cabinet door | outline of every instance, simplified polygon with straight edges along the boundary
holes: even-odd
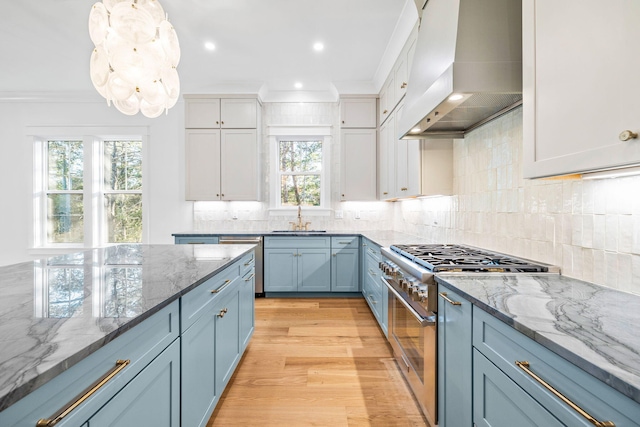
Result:
[[[180,427],[180,391],[178,385],[180,381],[180,341],[176,340],[146,367],[113,398],[89,420],[88,427],[157,426]]]
[[[220,176],[221,200],[242,200],[255,201],[259,200],[258,165],[257,134],[255,129],[240,130],[236,129],[231,130],[225,129],[221,133]]]
[[[359,249],[334,249],[332,254],[331,265],[331,292],[359,292]]]
[[[327,292],[331,290],[331,270],[330,249],[298,249],[297,253],[298,273],[298,283],[297,290],[300,292]]]
[[[363,201],[376,200],[376,129],[346,129],[341,131],[341,200],[346,201]]]
[[[239,285],[240,287],[239,295],[240,299],[240,340],[242,353],[246,348],[253,333],[255,322],[254,316],[255,288],[255,269],[252,268],[241,280]]]
[[[208,99],[185,99],[185,127],[195,129],[211,129],[220,127],[221,113],[221,108],[220,99],[216,98],[212,98]]]
[[[523,4],[523,95],[524,177],[540,177],[573,173],[640,163],[640,139],[620,140],[618,135],[624,130],[640,133],[640,105],[636,96],[640,91],[640,81],[637,77],[640,59],[637,53],[640,49],[640,2],[624,0],[601,2],[594,0],[525,0]]]
[[[380,126],[379,154],[378,158],[379,166],[379,181],[378,196],[379,200],[386,200],[394,198],[395,180],[396,147],[394,135],[394,124],[392,119]]]
[[[377,100],[374,98],[349,98],[340,100],[341,127],[346,128],[375,128],[377,123],[376,108]]]
[[[221,394],[229,381],[240,358],[240,345],[239,322],[240,316],[239,289],[235,289],[214,306],[215,324],[215,363],[216,367],[215,378],[216,390]]]
[[[438,300],[438,398],[438,426],[445,427],[472,426],[472,304],[446,288],[440,287],[440,294]],[[520,425],[516,423],[510,426]]]
[[[564,426],[533,398],[519,387],[506,375],[479,352],[474,349],[473,364],[474,413],[473,419],[474,425],[488,427],[513,427]],[[462,425],[471,426],[470,422],[464,424],[448,423],[449,427]]]
[[[186,179],[186,200],[207,200],[211,201],[220,199],[220,131],[211,129],[205,130],[197,130],[187,129],[185,137]]]
[[[205,426],[212,413],[220,392],[215,387],[215,374],[216,370],[215,361],[215,314],[212,307],[195,323],[183,333],[181,338],[182,344],[182,380],[181,384],[182,402],[182,426]]]
[[[395,82],[393,72],[388,77],[379,95],[380,102],[379,113],[379,123],[384,123],[390,116],[392,112],[394,104],[395,97],[394,86]]]
[[[258,109],[258,101],[254,99],[231,98],[233,99],[222,99],[220,104],[221,116],[221,127],[224,129],[256,129],[258,125],[257,113]]]
[[[288,249],[264,249],[264,286],[265,292],[297,292],[297,254],[296,249]]]

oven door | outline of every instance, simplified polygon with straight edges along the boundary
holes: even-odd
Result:
[[[419,314],[394,286],[393,280],[388,278],[381,279],[389,291],[389,341],[394,351],[394,355],[419,404],[425,416],[431,425],[437,425],[437,325],[435,313],[427,313],[427,316]]]

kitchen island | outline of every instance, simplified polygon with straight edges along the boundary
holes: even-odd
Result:
[[[182,300],[206,286],[206,296],[212,301],[224,299],[242,285],[239,276],[252,267],[253,245],[196,246],[186,245],[119,245],[13,265],[0,268],[0,354],[0,426],[34,425],[38,418],[28,422],[18,421],[22,414],[34,409],[29,397],[38,396],[38,404],[43,404],[41,417],[47,417],[82,390],[98,376],[94,373],[91,380],[72,378],[70,374],[86,367],[111,348],[121,349],[124,355],[132,354],[129,366],[113,381],[123,386],[143,369],[145,364],[171,350],[178,356],[171,359],[170,382],[179,379],[172,392],[173,400],[179,404],[180,345],[174,345],[186,328],[180,318]],[[229,271],[236,273],[224,282],[225,292],[221,286],[212,287],[216,279]],[[103,389],[95,394],[95,401],[106,402],[110,397]],[[191,303],[188,308],[193,313],[201,313],[205,304]],[[64,388],[57,390],[62,397],[50,396],[52,384],[57,382]],[[251,289],[250,295],[251,311],[253,306],[253,293]],[[238,363],[237,357],[232,359],[232,369]],[[195,314],[189,325],[197,321]],[[101,361],[94,363],[100,369]]]

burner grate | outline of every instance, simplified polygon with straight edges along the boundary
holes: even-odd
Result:
[[[391,250],[434,272],[457,271],[482,272],[544,272],[548,271],[547,267],[502,254],[475,248],[458,245],[445,245],[437,244],[423,245],[415,244],[413,245],[392,245]]]

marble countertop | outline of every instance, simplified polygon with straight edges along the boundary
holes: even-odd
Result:
[[[7,266],[0,268],[0,387],[0,411],[4,409],[175,300],[211,277],[252,249],[255,245],[120,245]]]
[[[283,232],[277,231],[262,231],[258,230],[254,231],[241,232],[236,230],[232,231],[217,230],[215,231],[189,231],[173,233],[172,235],[176,237],[188,237],[227,236],[285,236],[289,235],[298,236],[332,236],[361,235],[376,243],[381,246],[387,247],[393,244],[404,244],[427,243],[425,238],[406,233],[389,230],[335,230],[313,231],[300,231],[296,232],[292,231]]]
[[[438,283],[450,288],[472,303],[611,386],[623,394],[640,403],[640,337],[637,324],[640,317],[640,296],[623,292],[555,274],[440,274],[435,277]]]

